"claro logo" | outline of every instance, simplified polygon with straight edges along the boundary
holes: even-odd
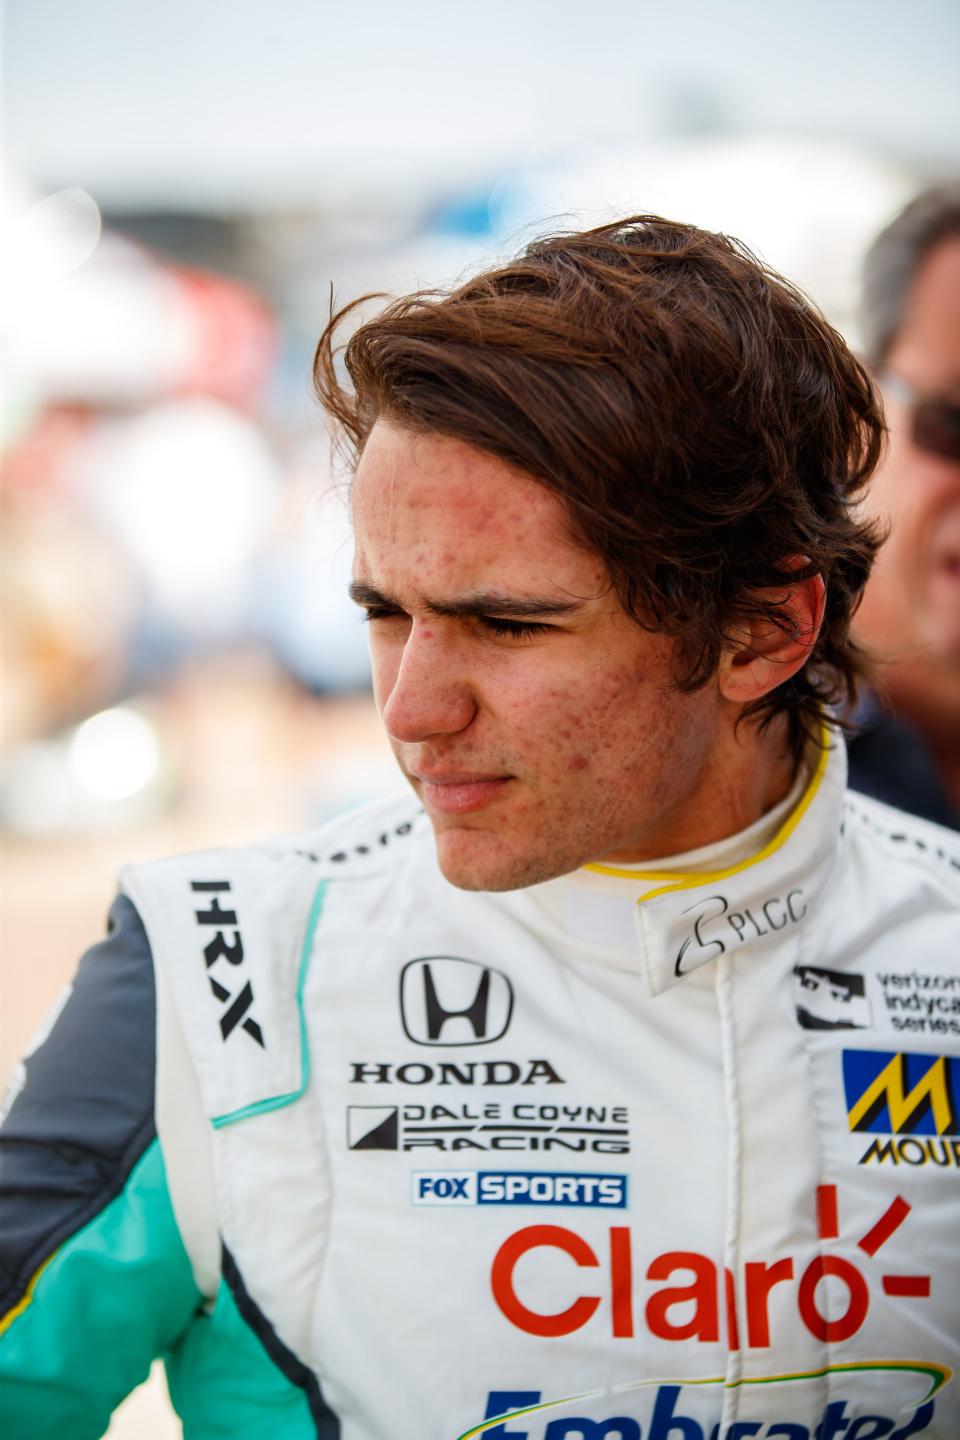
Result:
[[[816,1339],[826,1344],[844,1342],[861,1329],[870,1307],[871,1285],[860,1266],[844,1256],[819,1252],[801,1269],[793,1257],[744,1264],[739,1288],[743,1313],[737,1307],[733,1275],[699,1252],[677,1250],[656,1256],[647,1266],[644,1279],[656,1286],[646,1298],[642,1320],[648,1332],[662,1340],[719,1342],[722,1315],[730,1349],[770,1347],[769,1296],[777,1286],[789,1285],[801,1322]],[[602,1259],[583,1237],[567,1227],[543,1224],[527,1226],[508,1237],[494,1257],[491,1274],[492,1293],[501,1312],[519,1330],[542,1337],[565,1336],[589,1324],[607,1298],[608,1326],[614,1338],[632,1338],[638,1331],[634,1308],[636,1281],[631,1230],[625,1226],[610,1226],[608,1251]],[[578,1269],[606,1271],[606,1293],[577,1294],[565,1308],[548,1314],[531,1308],[514,1279],[520,1259],[543,1248],[564,1252]],[[860,1252],[871,1259],[905,1221],[912,1207],[898,1196],[870,1230],[855,1243]],[[898,1275],[879,1276],[883,1292],[888,1296],[926,1298],[930,1295],[930,1275]],[[828,1184],[817,1189],[817,1217],[821,1240],[838,1237],[837,1187]],[[822,1309],[827,1279],[834,1297],[829,1315]]]
[[[432,1046],[465,1046],[491,1043],[505,1035],[509,1025],[514,1001],[511,981],[499,971],[477,962],[457,957],[433,956],[412,960],[403,967],[400,978],[400,1012],[405,1035],[416,1044]]]

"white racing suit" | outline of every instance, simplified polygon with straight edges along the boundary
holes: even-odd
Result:
[[[960,854],[950,833],[846,792],[843,749],[831,750],[771,836],[762,823],[730,845],[646,871],[593,866],[542,886],[504,894],[462,893],[440,876],[429,826],[411,796],[360,811],[313,835],[251,849],[197,854],[124,871],[112,938],[88,956],[56,1027],[32,1055],[4,1131],[17,1197],[43,1194],[43,1221],[16,1225],[0,1377],[16,1437],[99,1435],[115,1403],[162,1352],[188,1438],[360,1440],[870,1440],[960,1436],[960,1058]],[[46,1075],[66,1076],[97,1021],[99,1079],[75,1079],[76,1114],[51,1137]],[[69,1218],[62,1172],[44,1190],[44,1155],[71,1145],[98,1162]],[[139,1087],[122,1125],[114,1115],[126,1075]],[[97,965],[114,981],[83,1011]]]

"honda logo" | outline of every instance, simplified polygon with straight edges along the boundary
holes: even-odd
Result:
[[[459,1046],[489,1043],[502,1037],[508,1028],[513,1006],[513,991],[509,979],[499,971],[474,961],[449,956],[430,956],[408,962],[402,970],[400,980],[400,1004],[403,1027],[408,1038],[417,1044]]]

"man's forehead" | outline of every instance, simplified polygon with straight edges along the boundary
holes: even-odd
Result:
[[[443,436],[410,434],[389,423],[378,422],[372,432],[355,480],[353,514],[356,548],[355,577],[386,592],[392,589],[440,605],[466,607],[478,596],[499,593],[516,599],[535,598],[566,605],[571,595],[582,601],[605,590],[609,582],[602,558],[576,537],[567,502],[542,483],[466,443]]]
[[[420,524],[425,511],[443,511],[447,522],[474,524],[485,519],[505,525],[518,525],[531,520],[560,534],[570,528],[567,503],[544,483],[500,457],[455,437],[429,432],[410,431],[382,418],[374,424],[358,463],[352,494],[355,519],[362,519],[365,527],[384,519],[399,505],[417,514]]]

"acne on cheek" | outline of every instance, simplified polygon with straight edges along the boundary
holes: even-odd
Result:
[[[582,771],[588,768],[589,763],[587,757],[578,753],[576,753],[570,757],[569,765],[569,769],[573,771]]]

